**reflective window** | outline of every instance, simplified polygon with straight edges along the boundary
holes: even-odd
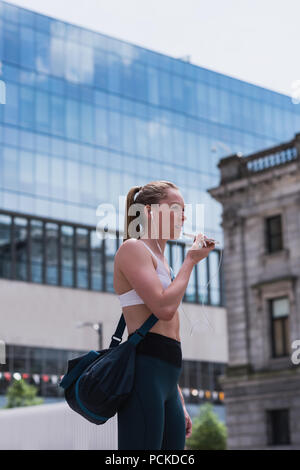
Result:
[[[120,93],[121,91],[121,74],[120,59],[118,55],[114,54],[107,54],[107,59],[108,81],[108,89],[112,92],[116,93]]]
[[[51,182],[52,194],[54,198],[58,198],[63,200],[65,196],[65,162],[64,160],[60,158],[52,157],[50,160],[51,171],[50,174]]]
[[[148,81],[147,79],[148,87],[148,98],[151,104],[159,105],[159,87],[158,70],[151,67],[148,67]]]
[[[10,278],[11,274],[11,217],[4,215],[0,215],[0,278]]]
[[[218,269],[219,261],[219,252],[218,252],[214,250],[212,251],[211,251],[208,257],[210,274],[209,279],[210,277],[209,287],[210,285],[210,304],[215,305],[219,305],[221,301],[220,296],[220,274]]]
[[[271,329],[272,357],[278,357],[290,355],[290,323],[289,318],[290,310],[289,301],[288,297],[281,297],[283,298],[271,299],[269,302],[271,314]]]
[[[51,97],[51,129],[53,133],[54,134],[64,136],[65,134],[65,100],[61,96],[53,95]]]
[[[19,280],[26,281],[28,277],[27,274],[28,249],[28,225],[26,219],[18,218],[14,218],[14,237],[15,247],[16,269],[16,279]]]
[[[99,291],[102,290],[103,277],[102,272],[103,265],[102,258],[102,239],[98,238],[96,231],[92,231],[91,234],[91,289]]]
[[[195,268],[197,271],[198,288],[199,302],[202,303],[207,304],[208,302],[208,291],[206,285],[208,281],[207,276],[207,261],[206,263],[207,257],[206,259],[196,265]]]
[[[111,292],[115,292],[113,286],[114,261],[114,259],[116,251],[116,238],[106,238],[105,241],[105,258],[106,280],[106,291]]]
[[[77,140],[79,135],[80,127],[80,122],[79,103],[73,100],[67,99],[66,102],[66,129],[67,137],[71,139]]]
[[[65,59],[65,44],[63,39],[56,37],[52,37],[51,40],[51,50],[56,52],[51,54],[51,74],[57,77],[64,77]]]
[[[4,121],[9,124],[18,124],[19,118],[19,87],[13,83],[7,82],[6,85],[6,102],[5,106],[0,105],[0,110],[3,106],[3,111]],[[10,143],[12,142],[14,141],[10,141]]]
[[[86,203],[89,204],[92,200],[93,196],[94,184],[94,169],[91,165],[87,165],[83,164],[81,165],[80,166],[80,172],[81,176],[80,181],[80,199],[82,203]]]
[[[86,103],[81,103],[81,126],[80,124],[81,132],[81,139],[86,142],[91,143],[95,142],[94,141],[94,116],[93,107],[90,105]]]
[[[49,97],[48,93],[45,93],[40,91],[36,91],[35,98],[35,112],[36,126],[38,130],[43,131],[49,132],[50,128],[50,112]]]
[[[50,197],[50,159],[47,155],[37,154],[36,156],[35,177],[35,181],[36,191],[37,195],[45,196],[46,197]]]
[[[117,150],[121,148],[121,118],[119,113],[111,111],[108,111],[108,121],[109,125],[108,127],[109,139],[108,144],[110,148],[115,149]]]
[[[124,115],[121,119],[122,125],[122,149],[126,152],[130,154],[134,154],[135,152],[135,134],[134,117],[128,115]]]
[[[22,126],[31,128],[34,127],[35,121],[35,115],[34,111],[35,107],[34,94],[34,90],[29,87],[21,86],[20,89],[20,123]]]
[[[35,68],[35,41],[34,30],[30,28],[21,26],[20,31],[20,64],[26,68],[32,69]]]
[[[76,228],[76,246],[77,268],[77,287],[88,288],[88,279],[89,273],[88,275],[89,258],[88,260],[89,255],[88,251],[89,241],[89,231],[81,228]]]
[[[67,200],[74,202],[79,202],[79,198],[80,194],[78,193],[79,181],[79,168],[77,164],[71,161],[67,161],[65,162],[66,166],[66,179],[65,183],[66,187],[66,196]]]
[[[16,24],[5,21],[3,24],[4,28],[3,29],[3,47],[4,51],[3,58],[10,63],[19,64],[19,29]]]
[[[49,35],[45,34],[42,32],[36,31],[36,62],[35,66],[37,70],[44,74],[50,74],[50,53],[51,55],[50,39]],[[43,18],[39,15],[37,15],[37,18]],[[38,79],[38,84],[40,81]]]
[[[94,52],[94,84],[96,88],[101,88],[106,89],[107,87],[108,74],[107,61],[107,55],[104,51],[96,49]]]
[[[106,109],[98,108],[99,107],[95,108],[95,141],[97,145],[107,146],[108,144],[108,120],[107,113]]]
[[[61,281],[63,286],[69,287],[73,287],[73,271],[74,267],[73,250],[73,227],[61,225]]]
[[[46,282],[47,284],[58,285],[58,228],[57,224],[47,223],[46,226]]]
[[[43,240],[43,222],[36,220],[32,220],[31,223],[31,271],[32,281],[38,283],[43,283],[43,249],[44,245]]]
[[[4,179],[6,189],[10,189],[17,190],[19,185],[18,176],[18,156],[17,149],[10,147],[3,147],[3,181]]]
[[[34,155],[30,152],[20,150],[19,155],[19,160],[20,158],[19,165],[19,190],[27,192],[31,192],[33,188],[34,178]]]

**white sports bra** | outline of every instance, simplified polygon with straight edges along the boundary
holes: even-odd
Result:
[[[147,244],[143,242],[146,247],[157,260],[157,266],[156,271],[159,278],[164,288],[168,287],[172,281],[166,267],[162,261],[156,256]],[[144,304],[144,302],[134,289],[126,292],[118,296],[121,306],[122,307],[134,305],[139,304]],[[171,275],[172,273],[172,268],[170,267]]]

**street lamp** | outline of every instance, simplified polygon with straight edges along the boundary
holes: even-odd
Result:
[[[224,142],[217,141],[214,146],[213,144],[210,151],[216,153],[218,149],[218,146],[222,148],[226,151],[228,156],[232,154],[232,150],[231,149],[228,145],[223,143]],[[236,155],[238,155],[240,157],[244,156],[243,155],[241,152],[237,152]]]
[[[101,323],[85,322],[78,322],[76,325],[77,328],[86,327],[92,327],[98,334],[98,340],[99,350],[102,350],[102,325]]]
[[[223,143],[223,142],[218,141],[211,147],[211,151],[215,153],[216,151],[217,153],[217,146],[219,146],[223,148],[227,153],[228,151],[228,156],[231,152],[231,148],[228,145]]]

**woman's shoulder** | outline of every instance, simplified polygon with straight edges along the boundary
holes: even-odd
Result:
[[[130,255],[130,257],[133,253],[137,253],[137,250],[142,250],[142,248],[140,248],[142,244],[143,243],[139,240],[134,238],[131,238],[124,241],[123,242],[119,247],[116,253],[115,258],[115,259],[119,258],[123,258],[125,256]]]

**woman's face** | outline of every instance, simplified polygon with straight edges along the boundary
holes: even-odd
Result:
[[[175,239],[179,238],[184,221],[186,218],[184,214],[184,200],[178,189],[170,188],[168,190],[167,197],[161,200],[158,207],[155,205],[151,205],[152,215],[148,216],[149,232],[148,236],[152,238],[169,239]]]

